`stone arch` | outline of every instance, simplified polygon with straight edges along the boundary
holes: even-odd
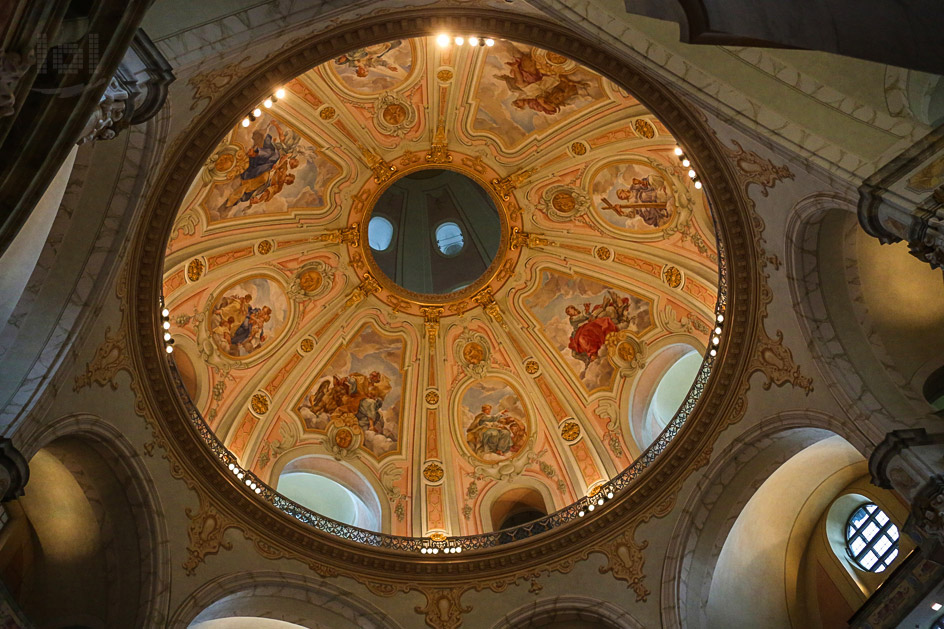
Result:
[[[560,596],[552,598],[547,598],[527,604],[510,612],[494,625],[492,629],[518,629],[559,628],[588,629],[592,628],[607,629],[642,629],[642,625],[626,611],[611,602],[580,596]]]
[[[646,449],[659,435],[661,428],[647,439],[648,433],[652,432],[652,428],[647,426],[653,398],[665,374],[680,360],[695,352],[702,361],[706,350],[705,346],[692,335],[684,334],[674,334],[652,344],[649,350],[650,354],[640,376],[633,381],[632,387],[625,387],[621,393],[620,422],[624,427],[624,435],[628,434],[634,441],[634,447],[638,448],[637,455]]]
[[[167,628],[184,629],[197,623],[217,618],[238,617],[266,618],[291,622],[310,629],[399,629],[400,625],[371,603],[346,590],[322,580],[297,574],[274,571],[256,571],[222,575],[198,587],[182,602],[166,624]]]
[[[786,264],[791,296],[796,307],[798,322],[810,342],[811,351],[827,387],[839,403],[871,430],[870,437],[873,442],[881,441],[885,431],[914,425],[930,410],[916,391],[912,391],[874,332],[861,290],[857,260],[847,249],[853,245],[859,227],[855,222],[856,204],[841,195],[823,193],[806,197],[795,206],[786,230]],[[885,424],[886,430],[875,427]]]
[[[94,520],[79,523],[90,536],[85,541],[98,536],[100,545],[88,548],[107,568],[104,617],[97,619],[107,626],[116,622],[130,626],[158,626],[166,615],[169,603],[169,578],[170,560],[166,527],[157,491],[143,460],[125,436],[109,423],[94,415],[82,414],[62,417],[23,437],[23,451],[37,472],[30,477],[38,483],[32,498],[29,486],[25,497],[19,501],[17,515],[23,519],[23,526],[35,530],[37,526],[51,531],[49,522],[40,522],[49,512],[48,499],[55,500],[59,486],[40,488],[58,478],[65,479],[72,503],[80,506],[72,514],[94,514]],[[81,614],[73,620],[79,624],[88,624],[96,619]],[[44,600],[44,608],[60,597]],[[49,563],[48,570],[56,570],[54,563]],[[53,520],[62,518],[58,512]]]
[[[360,460],[340,461],[324,453],[321,447],[308,445],[295,448],[281,455],[273,465],[267,483],[272,487],[278,489],[278,481],[284,473],[310,473],[324,477],[342,486],[364,503],[374,520],[374,527],[359,524],[354,525],[371,530],[388,530],[391,516],[388,501],[380,499],[384,494],[383,488],[379,485],[374,474]]]
[[[736,438],[725,450],[725,455],[712,462],[681,506],[680,515],[668,544],[663,572],[661,599],[663,627],[707,627],[704,607],[722,546],[737,518],[758,487],[786,461],[807,447],[834,436],[840,436],[851,445],[865,458],[872,446],[856,423],[811,410],[784,413],[765,419]]]
[[[499,530],[500,521],[495,522],[492,515],[497,515],[496,508],[501,511],[500,505],[496,505],[504,498],[508,498],[510,492],[523,491],[538,495],[543,502],[545,514],[553,513],[557,507],[551,490],[540,478],[524,475],[520,475],[510,481],[500,481],[489,487],[482,497],[478,505],[480,521],[491,531]],[[509,510],[505,515],[511,515]]]

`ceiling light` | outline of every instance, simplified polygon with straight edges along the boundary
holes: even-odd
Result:
[[[464,44],[464,38],[460,36],[454,37],[454,41],[457,46],[460,46]]]
[[[720,323],[724,321],[724,317],[723,314],[718,314],[716,318],[719,323]]]
[[[444,34],[437,35],[436,41],[439,46],[442,47],[448,46],[450,39],[448,35]]]
[[[595,509],[595,505],[591,503],[591,504],[588,505],[587,509],[588,511],[592,511]]]
[[[711,349],[710,352],[709,352],[712,357],[716,356],[717,352],[717,350],[713,349]]]
[[[583,517],[585,515],[585,511],[584,510],[580,510],[578,513],[578,517]]]
[[[168,309],[166,308],[164,308],[161,313],[162,316],[164,317],[168,317],[170,313]]]
[[[278,99],[281,99],[285,97],[285,90],[282,88],[278,88],[280,89],[276,90],[275,95]]]
[[[676,156],[681,156],[683,153],[682,149],[679,147],[675,147],[674,152]]]
[[[259,108],[255,108],[252,113],[253,113],[254,116],[258,118],[259,117],[262,115],[262,110]]]
[[[485,45],[489,47],[493,47],[495,43],[494,39],[490,38],[486,38],[485,41]]]
[[[612,499],[614,495],[613,492],[608,492],[606,495],[607,499]]]
[[[260,487],[256,487],[255,489],[255,493],[260,494],[261,494],[262,490],[262,488]]]
[[[169,332],[165,332],[164,335],[164,340],[167,341],[171,340],[171,335]]]
[[[934,602],[936,603],[932,603],[931,608],[933,611],[937,611],[941,609],[942,608],[942,604],[938,602]]]
[[[715,330],[715,334],[721,334],[722,331],[720,327],[716,327]]]
[[[162,325],[162,326],[165,330],[169,330],[170,326],[170,322],[168,321],[164,321]]]
[[[602,506],[604,503],[604,499],[602,498],[600,498],[597,503],[597,504]]]
[[[688,172],[688,176],[692,179],[694,179],[696,176],[696,172],[692,169],[691,168]]]
[[[171,354],[174,350],[173,346],[169,345],[168,345],[165,347],[166,353]]]
[[[478,46],[480,41],[478,37],[469,37],[469,44],[472,46]]]
[[[694,183],[696,189],[700,189],[702,188],[702,184],[701,181],[695,181],[695,185]]]
[[[718,345],[720,341],[719,337],[715,336],[713,337],[712,338],[712,344],[717,345]]]
[[[250,125],[250,121],[248,118],[244,118],[241,123],[243,127],[247,127]]]
[[[688,167],[691,165],[689,160],[686,158],[682,160],[682,165],[687,168]]]
[[[263,106],[266,108],[270,108],[273,106],[273,102],[271,98],[268,98],[263,101]]]

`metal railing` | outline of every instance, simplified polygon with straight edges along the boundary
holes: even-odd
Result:
[[[319,530],[347,540],[385,549],[416,552],[431,546],[430,538],[397,536],[368,530],[339,522],[321,515],[279,494],[250,471],[241,467],[236,457],[224,446],[196,408],[183,384],[174,362],[168,354],[168,362],[175,386],[188,412],[189,418],[197,432],[224,467],[246,484],[248,491],[294,518]],[[708,381],[716,357],[712,355],[714,333],[710,331],[708,350],[693,384],[680,408],[661,434],[635,461],[619,474],[602,485],[595,491],[594,496],[615,495],[627,489],[662,452],[681,429],[694,409]],[[448,545],[466,550],[490,548],[536,536],[581,518],[591,502],[587,496],[574,503],[540,519],[500,531],[448,538]],[[717,240],[719,273],[718,296],[715,310],[716,321],[711,324],[718,327],[717,316],[725,314],[727,302],[727,270],[724,246]]]

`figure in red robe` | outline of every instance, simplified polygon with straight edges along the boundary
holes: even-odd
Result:
[[[585,312],[581,313],[575,306],[570,305],[565,309],[573,329],[568,346],[574,357],[585,364],[584,373],[591,362],[597,358],[600,348],[605,344],[607,335],[619,331],[616,322],[607,314],[603,314],[606,308],[597,308],[591,311],[589,302],[584,307]]]

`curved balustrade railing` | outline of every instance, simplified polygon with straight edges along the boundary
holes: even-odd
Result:
[[[196,408],[184,386],[170,354],[168,362],[176,389],[187,409],[191,423],[210,449],[227,469],[246,485],[250,492],[296,519],[320,530],[350,541],[393,550],[420,552],[432,547],[468,550],[490,548],[535,536],[581,518],[599,496],[615,495],[629,487],[660,454],[681,429],[693,410],[707,383],[716,357],[712,352],[716,346],[711,339],[717,336],[713,331],[709,336],[708,350],[694,382],[679,410],[658,438],[625,470],[596,489],[592,500],[587,496],[556,512],[534,521],[495,532],[449,538],[445,541],[434,542],[428,538],[398,536],[371,531],[339,522],[323,516],[279,494],[250,471],[242,468],[237,459],[221,442]],[[718,240],[719,283],[714,326],[720,326],[727,306],[727,268],[723,244]]]

